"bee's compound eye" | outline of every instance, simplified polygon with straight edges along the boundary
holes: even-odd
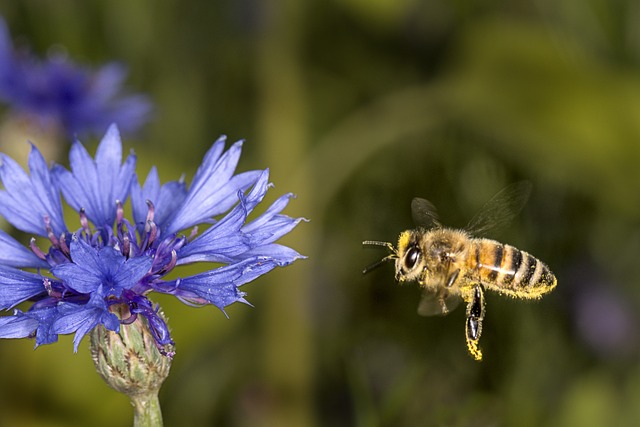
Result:
[[[412,246],[407,252],[405,255],[404,260],[404,265],[405,267],[408,271],[413,269],[418,261],[420,257],[420,251],[418,247],[414,246]]]

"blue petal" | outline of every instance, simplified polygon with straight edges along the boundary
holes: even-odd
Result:
[[[28,159],[28,164],[31,177],[31,181],[35,195],[45,209],[49,217],[54,232],[58,235],[67,230],[64,220],[60,196],[54,185],[50,171],[46,161],[35,145],[33,145]]]
[[[281,196],[262,214],[251,222],[246,224],[243,228],[244,232],[250,233],[256,230],[259,230],[266,226],[269,222],[287,206],[290,199],[294,197],[293,193],[289,193]]]
[[[198,170],[186,197],[184,201],[167,223],[165,233],[172,234],[201,223],[209,221],[212,217],[223,213],[230,209],[237,201],[237,192],[240,190],[244,191],[256,182],[262,171],[252,171],[233,176],[241,151],[241,142],[236,143],[225,153],[221,155],[224,144],[224,138],[220,138],[208,152],[202,164]]]
[[[125,183],[126,189],[118,188],[123,183],[118,180],[120,169],[120,164],[122,161],[122,146],[119,133],[116,125],[111,125],[98,146],[95,157],[96,171],[98,176],[105,179],[98,180],[98,194],[102,195],[101,200],[102,206],[101,208],[103,212],[108,212],[114,207],[116,199],[124,202],[124,198],[119,195],[127,193],[133,175],[133,171],[130,172],[131,178]]]
[[[276,262],[278,266],[284,266],[289,264],[298,259],[303,259],[307,258],[296,251],[286,246],[274,243],[264,245],[254,248],[243,254],[243,256],[260,257],[266,257]]]
[[[131,258],[124,262],[114,276],[114,281],[121,289],[130,289],[136,285],[150,270],[154,260],[152,256],[138,256],[140,257]]]
[[[306,258],[294,250],[285,246],[277,244],[271,244],[262,246],[242,254],[242,260],[240,264],[245,265],[241,275],[235,282],[238,287],[253,280],[277,267],[282,267],[290,264],[296,260]]]
[[[157,209],[157,203],[159,196],[161,186],[159,177],[155,166],[153,166],[149,172],[143,186],[141,186],[137,178],[137,175],[134,176],[131,189],[131,202],[133,215],[135,224],[145,224],[147,216],[148,208],[146,201],[150,200]]]
[[[119,132],[116,125],[112,124],[108,129],[106,133],[98,147],[96,154],[96,161],[98,176],[102,178],[99,181],[99,190],[102,197],[102,207],[104,212],[111,212],[114,208],[116,201],[120,200],[123,204],[128,196],[130,187],[134,177],[136,161],[135,156],[131,155],[126,158],[124,163],[120,166],[122,159],[122,145]],[[110,220],[108,224],[113,223]]]
[[[71,260],[80,267],[87,271],[92,272],[97,276],[104,275],[105,271],[108,271],[104,264],[103,259],[110,257],[106,254],[116,252],[112,247],[97,248],[82,239],[77,237],[77,235],[73,235],[72,241],[70,245],[70,252]],[[124,262],[124,256],[117,257],[115,254],[111,257],[116,259],[116,262]],[[100,250],[105,249],[101,256]]]
[[[242,275],[243,265],[236,264],[231,266],[222,267],[193,276],[187,277],[174,282],[170,282],[169,285],[173,284],[177,286],[177,290],[176,295],[189,297],[189,293],[194,294],[221,309],[234,302],[241,300],[245,294],[240,292],[234,282]]]
[[[159,227],[164,228],[166,221],[172,216],[175,211],[183,202],[187,194],[186,184],[182,181],[172,181],[163,185],[160,190],[159,196],[154,199],[150,199],[156,206],[154,221]]]
[[[21,316],[7,316],[3,317],[0,317],[0,338],[23,338],[28,337],[34,333],[38,326],[38,321],[29,317]]]
[[[49,266],[47,262],[37,257],[32,251],[28,249],[2,230],[0,230],[0,264],[5,266],[20,267],[45,268]]]
[[[52,329],[56,334],[66,334],[76,332],[74,339],[74,352],[77,352],[79,344],[83,337],[90,331],[99,324],[103,324],[107,329],[118,332],[120,323],[118,317],[114,314],[109,312],[107,306],[98,294],[94,294],[87,305],[82,305],[67,303],[62,303],[57,307],[61,315],[53,322]]]
[[[156,168],[152,167],[142,188],[136,179],[133,180],[131,192],[131,198],[133,214],[135,223],[145,225],[148,209],[146,202],[149,199],[153,204],[155,209],[154,222],[163,230],[166,220],[173,215],[175,211],[185,199],[187,193],[185,183],[181,181],[171,181],[161,186]]]
[[[278,199],[261,215],[254,220],[243,227],[242,230],[250,239],[252,248],[258,246],[273,243],[281,237],[288,233],[300,223],[305,218],[292,218],[288,216],[279,214],[287,205],[293,194],[285,194]]]
[[[176,296],[189,297],[184,291],[192,293],[221,309],[235,302],[244,301],[245,293],[239,291],[238,287],[255,279],[276,267],[288,265],[295,260],[303,257],[293,250],[282,245],[272,244],[261,247],[260,255],[254,255],[239,262],[169,283],[177,286]]]
[[[152,108],[152,104],[146,96],[138,95],[133,95],[117,98],[125,79],[127,72],[125,67],[117,63],[109,63],[94,72],[91,78],[91,84],[82,106],[88,112],[84,114],[77,114],[77,126],[82,128],[89,127],[93,130],[101,132],[112,123],[117,123],[120,130],[124,132],[133,132],[149,119]]]
[[[170,332],[168,326],[164,320],[155,312],[146,312],[142,314],[144,315],[148,322],[149,329],[158,345],[163,346],[171,344],[174,344],[174,342],[171,338]]]
[[[102,284],[102,276],[97,274],[92,270],[87,270],[83,268],[78,264],[74,263],[66,263],[64,264],[60,264],[52,268],[52,273],[58,278],[64,282],[65,286],[79,293],[88,294],[96,291],[98,287]]]
[[[293,218],[283,215],[278,215],[274,217],[258,231],[249,234],[252,247],[272,243],[291,231],[294,228],[302,221],[305,219],[301,218]]]
[[[92,221],[100,214],[99,210],[100,206],[99,202],[97,201],[98,179],[93,160],[79,141],[75,141],[72,145],[69,156],[73,173],[59,165],[55,165],[52,170],[54,180],[65,198],[66,202],[70,205],[77,211],[84,208],[87,213],[92,213],[89,217]]]
[[[58,313],[57,307],[45,307],[30,310],[24,313],[16,309],[14,315],[0,318],[0,338],[22,338],[32,336],[35,332],[36,341],[35,346],[53,343],[57,341],[58,337],[51,329],[51,325]]]
[[[126,261],[126,259],[120,251],[111,246],[105,246],[97,249],[98,261],[98,272],[106,279],[113,279],[119,270]],[[86,242],[87,247],[92,248]],[[93,248],[94,252],[95,254],[95,248]],[[74,259],[72,252],[72,259]]]
[[[184,264],[197,261],[228,262],[230,258],[250,249],[249,240],[240,230],[248,215],[259,202],[263,199],[268,187],[268,170],[265,170],[246,197],[239,192],[240,203],[222,219],[178,251],[178,264]]]
[[[4,154],[0,154],[1,163],[0,170],[0,178],[6,190],[0,192],[0,214],[6,218],[15,227],[27,233],[47,236],[47,232],[44,218],[48,216],[52,229],[57,236],[66,231],[62,211],[61,201],[52,179],[51,175],[44,159],[36,147],[33,145],[29,158],[30,178],[14,160]]]
[[[249,243],[245,235],[239,231],[228,234],[219,235],[213,234],[208,235],[206,239],[195,240],[182,248],[178,251],[178,265],[183,265],[196,262],[205,262],[228,263],[232,262],[236,257],[250,249]]]
[[[20,270],[15,268],[4,266],[0,266],[0,309],[9,309],[20,303],[38,295],[46,292],[44,285],[43,277],[38,275]]]
[[[58,315],[58,307],[47,307],[43,308],[31,309],[23,316],[38,320],[38,326],[36,330],[36,341],[35,346],[38,346],[57,342],[59,336],[52,329],[52,325]]]
[[[125,67],[117,63],[110,63],[105,65],[96,71],[92,83],[96,93],[102,100],[107,100],[116,95],[119,86],[123,83],[126,76],[126,71]]]
[[[67,287],[77,292],[87,294],[95,292],[104,281],[103,266],[96,250],[87,243],[79,239],[74,236],[70,246],[71,257],[73,262],[61,264],[52,267],[51,272],[57,277],[63,281]]]
[[[112,227],[116,214],[116,201],[124,203],[128,196],[134,172],[136,159],[133,154],[127,157],[123,165],[120,165],[122,154],[120,137],[116,126],[112,124],[101,141],[94,161],[79,142],[74,143],[70,152],[71,173],[57,164],[53,170],[53,175],[57,184],[68,203],[77,211],[84,208],[88,218],[98,227]]]
[[[153,258],[149,256],[143,256],[132,258],[128,260],[117,250],[109,246],[98,249],[92,247],[83,240],[74,237],[70,246],[70,251],[72,262],[58,265],[51,269],[52,273],[57,277],[63,280],[68,287],[78,292],[87,294],[95,292],[99,289],[104,289],[108,295],[119,297],[123,289],[129,289],[136,285],[149,271],[153,262]]]
[[[133,300],[135,304],[134,308],[131,311],[136,314],[142,315],[147,319],[150,332],[151,332],[156,342],[160,346],[164,346],[170,344],[175,344],[171,338],[169,329],[166,323],[158,313],[158,309],[153,309],[151,302],[145,296],[136,296]]]
[[[112,100],[111,116],[103,121],[109,123],[117,123],[120,130],[124,133],[133,133],[152,117],[153,105],[149,97],[142,95],[130,95],[117,101]]]

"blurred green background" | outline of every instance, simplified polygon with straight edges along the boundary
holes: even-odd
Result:
[[[148,93],[156,104],[155,119],[138,135],[124,137],[125,146],[137,151],[141,175],[156,163],[163,181],[192,176],[204,152],[220,134],[247,139],[239,170],[269,167],[274,184],[268,201],[289,190],[297,194],[285,213],[310,218],[282,241],[310,257],[244,286],[254,309],[240,304],[228,308],[229,320],[215,308],[189,308],[170,298],[155,297],[167,313],[178,353],[160,396],[166,425],[293,426],[640,426],[640,382],[638,312],[640,305],[640,73],[640,6],[633,0],[443,1],[398,0],[288,1],[40,1],[2,2],[0,6],[14,39],[44,56],[49,49],[65,49],[75,61],[96,66],[115,59],[129,65],[128,88]],[[488,295],[483,337],[484,362],[476,364],[466,352],[463,308],[445,317],[424,318],[416,314],[420,292],[416,285],[396,286],[390,264],[362,277],[362,268],[385,255],[384,250],[360,247],[363,239],[395,241],[399,232],[411,226],[410,200],[417,195],[434,201],[446,225],[462,226],[485,201],[506,184],[526,178],[535,186],[528,204],[512,225],[492,236],[542,258],[558,276],[558,290],[535,303]],[[70,336],[33,351],[32,340],[0,340],[0,426],[131,426],[132,410],[126,398],[109,389],[94,371],[86,339],[74,355]]]

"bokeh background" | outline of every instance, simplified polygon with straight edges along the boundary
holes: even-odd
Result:
[[[215,308],[189,308],[169,298],[157,297],[169,319],[178,353],[160,396],[166,425],[293,426],[640,426],[640,379],[638,317],[640,294],[640,7],[634,0],[436,1],[410,0],[272,1],[6,1],[0,7],[15,42],[43,56],[62,50],[74,60],[94,67],[113,59],[128,65],[127,88],[148,94],[155,104],[154,118],[136,135],[124,135],[124,144],[138,153],[140,172],[156,163],[165,182],[184,173],[189,181],[207,148],[221,134],[247,140],[239,170],[271,168],[270,200],[289,190],[299,195],[286,210],[289,215],[310,218],[282,241],[309,257],[243,287],[255,308],[239,304],[228,308],[229,320]],[[529,203],[511,225],[491,236],[524,249],[545,261],[558,276],[558,289],[537,303],[489,295],[482,342],[485,360],[476,364],[465,350],[463,308],[445,317],[418,317],[419,288],[394,284],[391,264],[362,277],[362,268],[385,255],[383,249],[361,248],[363,239],[395,241],[399,232],[411,226],[410,200],[417,195],[434,201],[445,224],[461,227],[501,187],[523,178],[534,184]],[[128,400],[108,388],[94,371],[86,339],[74,355],[70,336],[56,344],[34,349],[30,340],[0,340],[0,424],[10,426],[128,426],[133,418]],[[83,139],[95,148],[97,136]]]

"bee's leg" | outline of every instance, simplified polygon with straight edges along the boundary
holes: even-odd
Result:
[[[445,301],[449,294],[448,290],[444,288],[440,287],[438,290],[436,295],[438,303],[440,307],[440,313],[444,315],[449,313],[449,309]]]
[[[458,277],[460,270],[461,269],[456,269],[454,272],[449,275],[445,286],[448,288],[449,288],[454,284]]]
[[[477,284],[473,286],[470,293],[465,299],[467,303],[465,333],[466,340],[469,351],[476,361],[482,360],[482,353],[478,345],[482,330],[482,324],[485,312],[485,307],[484,290],[480,284]]]

